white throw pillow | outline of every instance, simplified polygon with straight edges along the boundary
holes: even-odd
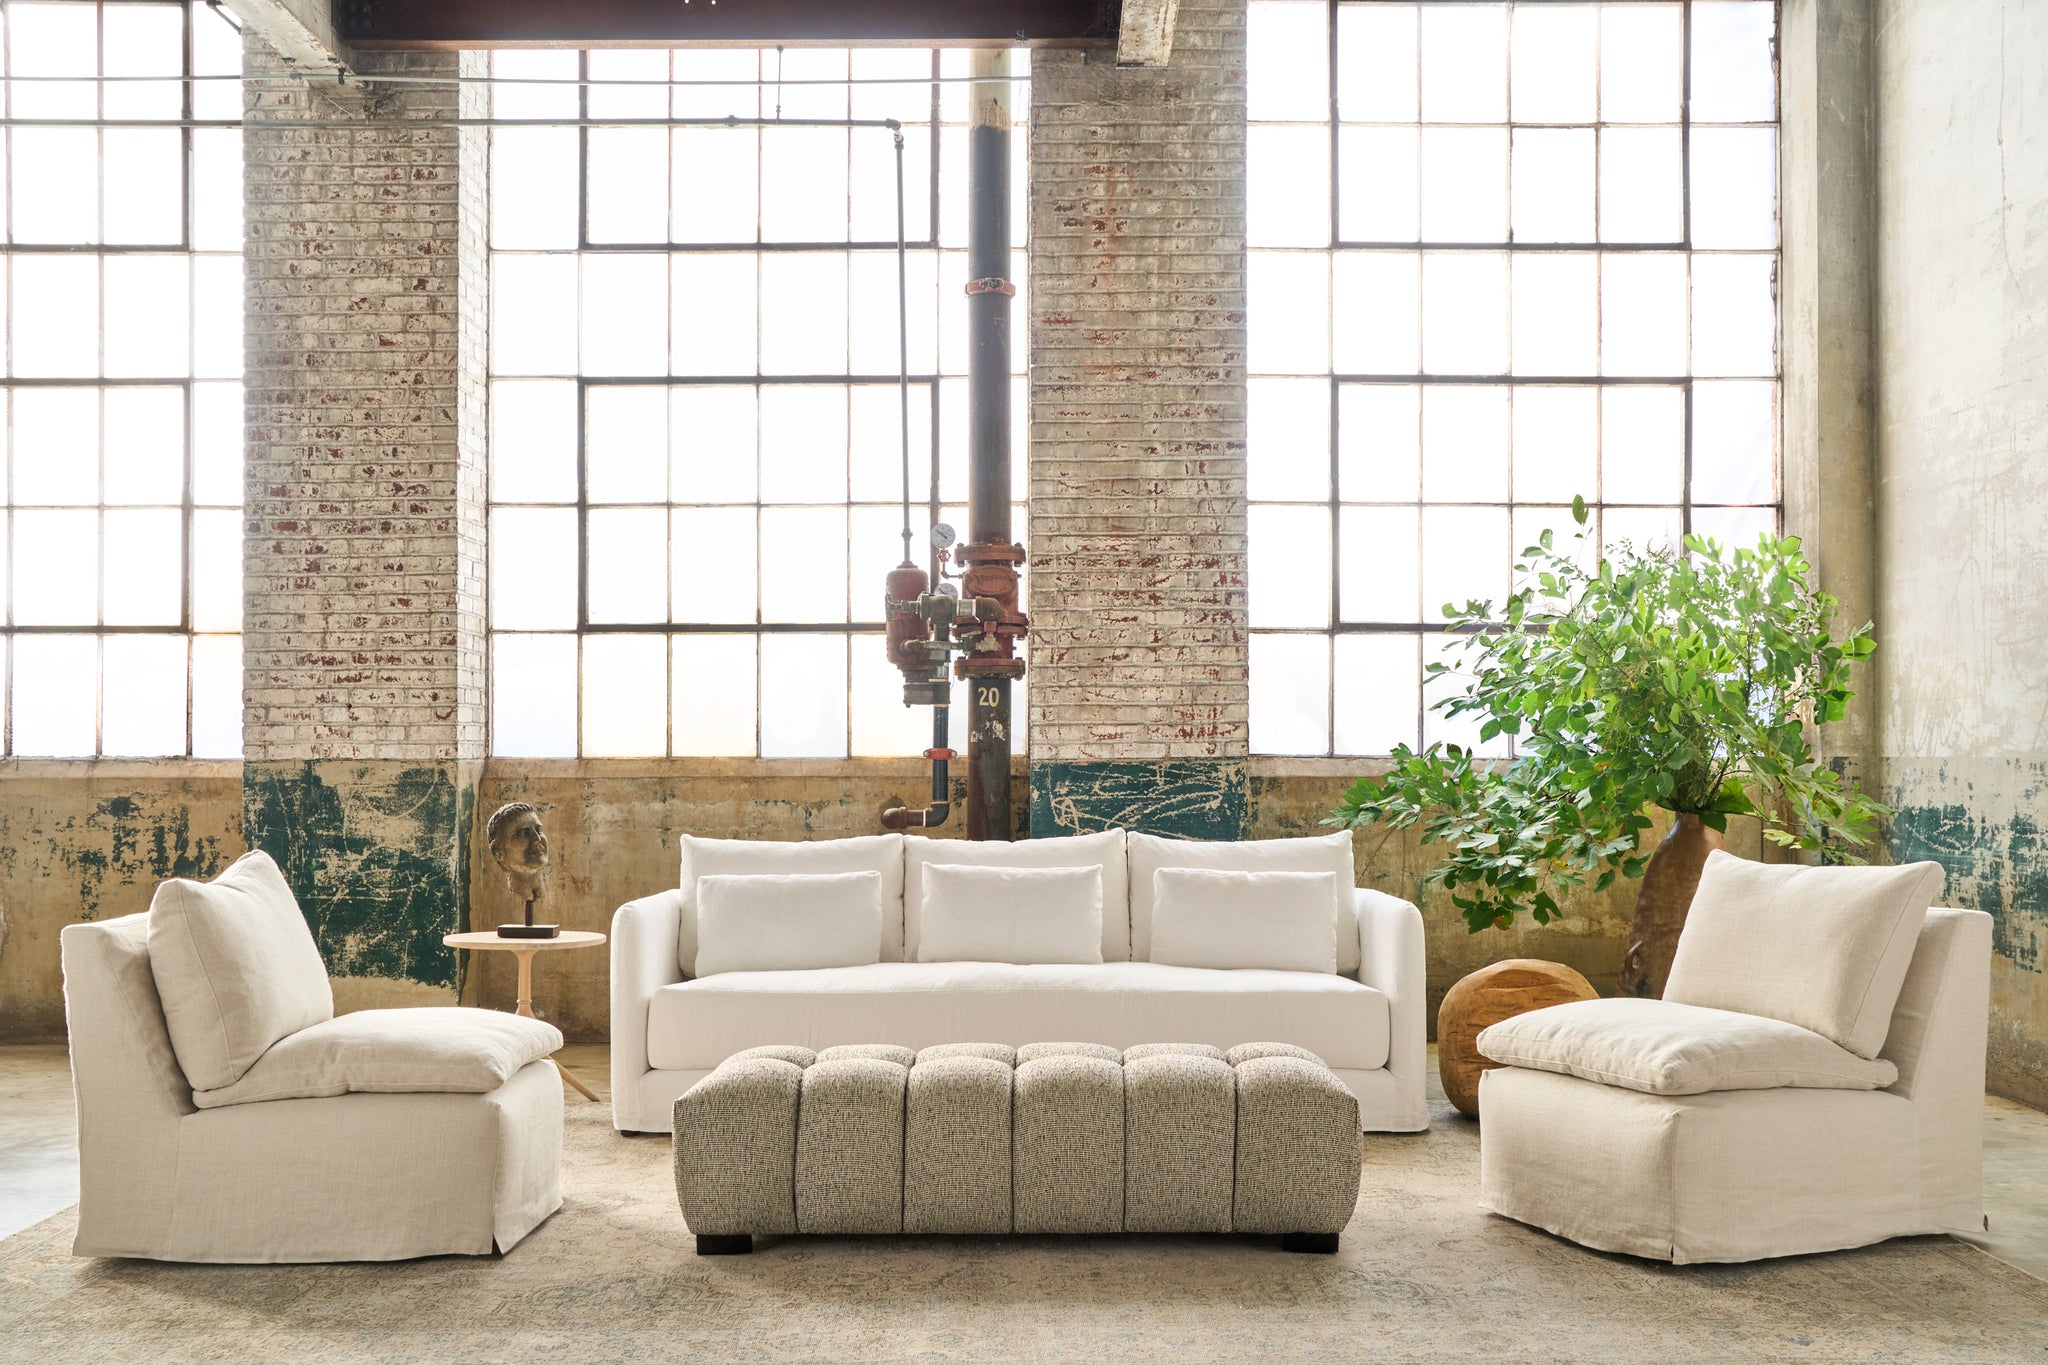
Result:
[[[1328,870],[1336,875],[1332,907],[1338,925],[1337,972],[1353,976],[1360,968],[1360,946],[1353,892],[1356,876],[1351,830],[1318,837],[1221,842],[1178,840],[1133,833],[1128,838],[1131,897],[1131,960],[1151,960],[1154,874],[1161,868],[1182,867],[1248,872],[1271,871],[1315,872]]]
[[[1771,1017],[1812,1030],[1860,1056],[1873,1059],[1881,1052],[1926,913],[1943,886],[1944,870],[1933,861],[1886,867],[1767,865],[1717,851],[1709,855],[1679,940],[1663,996],[1668,1001]]]
[[[246,854],[209,883],[177,879],[159,885],[151,904],[147,933],[150,964],[178,1065],[195,1091],[221,1088],[236,1082],[279,1040],[333,1017],[332,993],[324,963],[293,894],[270,855],[259,850]]]
[[[1017,965],[1102,963],[1103,878],[1098,867],[1026,868],[932,864],[923,869],[922,931],[917,950],[919,962],[997,962]]]
[[[1870,1090],[1892,1085],[1898,1077],[1892,1062],[1859,1057],[1817,1033],[1777,1019],[1656,1000],[1619,998],[1572,1002],[1539,1009],[1493,1024],[1478,1035],[1478,1051],[1501,1064],[1568,1074],[1609,1085],[1660,1095],[1690,1095],[1714,1091],[1792,1087]]]
[[[801,970],[873,964],[881,960],[882,920],[880,873],[862,872],[809,875],[712,875],[698,879],[698,977],[741,971]]]
[[[904,928],[905,961],[929,960],[919,958],[924,870],[934,865],[1028,868],[1094,868],[1100,872],[1101,912],[1100,961],[1130,961],[1128,890],[1125,831],[1114,829],[1085,835],[1037,838],[1013,842],[905,837]]]
[[[526,1065],[561,1049],[563,1037],[552,1024],[491,1009],[444,1007],[369,1009],[319,1023],[277,1042],[233,1085],[194,1093],[194,1103],[201,1109],[281,1099],[334,1096],[348,1093],[491,1092]]]
[[[903,961],[903,836],[897,832],[880,835],[813,841],[764,841],[681,836],[681,905],[678,936],[678,963],[685,976],[697,976],[698,928],[696,898],[696,881],[706,875],[813,875],[875,870],[881,877],[882,961]]]
[[[1257,968],[1326,973],[1337,972],[1334,872],[1245,872],[1163,867],[1154,874],[1150,961],[1169,965],[1228,969]]]

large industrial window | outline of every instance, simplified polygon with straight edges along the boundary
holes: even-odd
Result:
[[[6,752],[15,756],[240,755],[242,334],[240,89],[237,79],[187,84],[187,74],[240,76],[241,41],[234,27],[203,3],[28,3],[4,3],[6,130],[5,243],[6,354],[5,617]]]
[[[1768,0],[1508,4],[1253,0],[1249,42],[1249,461],[1251,741],[1256,753],[1385,754],[1397,743],[1474,742],[1468,726],[1427,711],[1422,667],[1444,647],[1443,604],[1506,597],[1516,554],[1549,526],[1568,544],[1571,498],[1587,499],[1598,544],[1670,542],[1687,531],[1745,543],[1778,524],[1776,6]]]
[[[795,49],[496,53],[493,116],[537,125],[493,128],[489,570],[494,752],[503,755],[719,755],[797,757],[919,753],[929,742],[929,716],[905,709],[881,637],[884,574],[901,559],[896,171],[887,128],[804,126],[795,120],[900,119],[905,137],[915,555],[923,562],[931,522],[942,518],[966,533],[966,101],[965,52]],[[1013,240],[1022,248],[1022,124],[1013,142]],[[1013,255],[1020,375],[1023,251]],[[767,127],[688,124],[727,117],[793,122]]]

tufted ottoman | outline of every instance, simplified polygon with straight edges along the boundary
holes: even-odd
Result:
[[[1280,1234],[1285,1250],[1333,1252],[1356,1203],[1361,1157],[1356,1100],[1315,1054],[1287,1044],[1253,1043],[1223,1051],[1206,1045],[1150,1044],[1123,1050],[1085,1043],[958,1044],[912,1050],[895,1046],[761,1047],[736,1054],[675,1101],[674,1168],[678,1199],[701,1255],[751,1251],[753,1234],[1230,1232]]]

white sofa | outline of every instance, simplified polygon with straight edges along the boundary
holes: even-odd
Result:
[[[1295,1044],[1319,1054],[1357,1099],[1363,1130],[1405,1132],[1426,1129],[1424,953],[1421,916],[1412,904],[1376,891],[1354,888],[1339,924],[1338,973],[1184,967],[1148,961],[1150,868],[1194,849],[1210,865],[1260,867],[1340,863],[1351,886],[1349,837],[1198,846],[1131,835],[1129,863],[1121,830],[1110,835],[1000,845],[884,836],[803,844],[753,844],[760,851],[802,849],[815,870],[842,870],[834,845],[861,845],[884,876],[883,960],[867,965],[776,971],[732,971],[694,978],[685,969],[695,952],[694,880],[707,866],[742,867],[748,846],[739,841],[685,839],[684,886],[630,902],[615,912],[611,934],[611,1041],[614,1124],[620,1131],[669,1133],[675,1100],[732,1054],[755,1045],[791,1044],[813,1049],[874,1042],[916,1048],[951,1042],[1087,1041],[1122,1048],[1153,1042]],[[1071,856],[1104,867],[1102,963],[915,962],[919,865],[971,858],[984,864],[1061,865],[1062,847],[1086,845]]]

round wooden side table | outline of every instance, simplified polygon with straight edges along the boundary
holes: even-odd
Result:
[[[518,970],[516,1014],[531,1018],[536,1017],[531,1003],[532,965],[534,954],[541,951],[595,946],[606,942],[606,934],[586,931],[563,930],[553,939],[502,938],[494,932],[475,932],[444,935],[444,944],[458,948],[491,951],[508,951],[516,954]],[[597,1101],[596,1094],[560,1062],[551,1058],[563,1079],[590,1101]]]
[[[1477,970],[1451,986],[1440,1006],[1437,1029],[1439,1074],[1446,1097],[1463,1115],[1479,1118],[1478,1089],[1481,1073],[1498,1065],[1477,1051],[1476,1036],[1491,1024],[1550,1005],[1598,998],[1598,993],[1582,975],[1566,965],[1536,959],[1509,959]]]

